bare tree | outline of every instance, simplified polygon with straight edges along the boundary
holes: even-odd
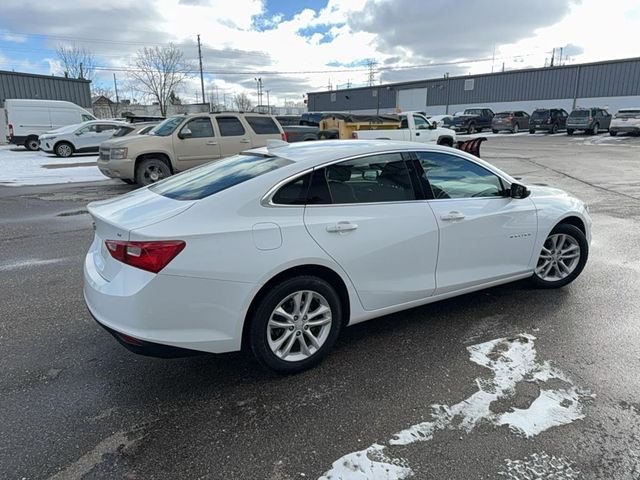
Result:
[[[245,111],[245,112],[250,110],[252,106],[252,102],[245,92],[234,95],[233,101],[238,111]]]
[[[76,45],[71,46],[59,45],[56,50],[58,60],[63,71],[58,73],[71,78],[81,78],[89,80],[93,80],[95,73],[95,58],[92,52],[84,47],[80,47]]]
[[[131,77],[139,92],[150,97],[158,103],[162,117],[167,115],[167,106],[170,102],[171,95],[189,77],[193,67],[185,61],[183,52],[172,43],[167,46],[161,47],[145,48],[138,50],[131,73]]]

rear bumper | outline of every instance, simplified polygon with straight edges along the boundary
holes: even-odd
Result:
[[[87,307],[95,320],[114,335],[123,345],[134,352],[159,356],[183,356],[184,352],[175,349],[214,353],[221,353],[240,350],[245,313],[255,288],[253,284],[162,274],[154,274],[124,265],[111,281],[105,280],[99,273],[95,264],[92,250],[86,255],[84,267],[84,296]],[[125,340],[128,336],[135,340],[133,344]]]
[[[551,131],[554,125],[555,124],[531,124],[529,128],[531,130]],[[564,127],[558,126],[558,130]]]
[[[567,129],[578,130],[589,130],[593,128],[593,124],[587,124],[583,123],[579,124],[567,123],[566,127]]]
[[[640,125],[636,125],[638,126],[611,126],[609,129],[610,132],[621,133],[629,133],[640,134]]]
[[[26,141],[27,137],[25,136],[14,136],[12,137],[7,137],[7,139],[10,144],[19,145],[24,145]]]

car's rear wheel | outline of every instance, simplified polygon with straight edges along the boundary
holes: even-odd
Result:
[[[535,134],[536,130],[534,129],[529,129],[529,134]]]
[[[568,134],[570,136],[574,134],[574,130],[572,129],[567,129],[567,136]]]
[[[551,129],[551,133],[554,134],[556,134],[558,131],[558,124],[556,123],[554,123]]]
[[[283,281],[274,287],[260,300],[249,321],[249,344],[254,355],[263,366],[280,373],[296,373],[312,367],[319,363],[335,343],[342,326],[342,312],[340,298],[332,286],[323,279],[312,276],[300,276]]]
[[[161,180],[167,177],[171,176],[171,171],[168,165],[163,160],[155,158],[142,160],[136,167],[136,183],[146,186]]]
[[[24,145],[27,150],[32,151],[37,151],[39,148],[39,144],[38,137],[34,136],[29,136],[26,140]]]
[[[493,129],[492,128],[492,133],[495,134],[499,133],[499,130]]]
[[[588,245],[585,235],[579,228],[569,224],[558,224],[551,232],[543,244],[534,273],[530,280],[538,288],[557,288],[567,285],[580,275],[586,263],[588,256]]]
[[[517,122],[516,122],[513,127],[512,132],[513,134],[514,132],[514,134],[519,132],[519,126]]]
[[[72,145],[70,143],[66,142],[61,142],[56,145],[55,150],[55,154],[60,157],[69,157],[73,155],[74,149]]]
[[[599,132],[599,125],[597,122],[593,127],[590,132],[593,135],[597,135]]]
[[[467,128],[467,134],[471,134],[475,132],[475,125],[474,123],[470,123]]]
[[[617,135],[617,131],[612,131],[610,130],[609,132],[610,136],[615,136]]]

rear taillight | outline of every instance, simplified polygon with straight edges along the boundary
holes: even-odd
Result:
[[[185,241],[179,240],[157,241],[128,241],[106,240],[105,244],[109,252],[114,259],[131,266],[154,273],[158,273],[167,265],[183,250],[186,245]]]
[[[283,132],[282,134],[281,132],[281,137],[282,141],[288,142],[288,134],[287,132]]]
[[[9,137],[12,138],[14,137],[14,129],[12,123],[8,124]]]
[[[588,117],[588,123],[594,122],[593,121],[593,117]]]

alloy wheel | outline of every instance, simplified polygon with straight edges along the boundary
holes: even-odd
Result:
[[[62,144],[57,147],[57,152],[60,157],[67,157],[71,156],[72,152],[72,149],[70,145],[66,144]]]
[[[289,295],[280,302],[273,311],[267,324],[267,342],[272,352],[282,360],[293,362],[304,360],[316,354],[328,338],[333,321],[331,308],[326,298],[317,292],[309,290],[300,290]]]
[[[552,234],[546,240],[542,248],[535,271],[535,274],[544,281],[553,282],[562,280],[570,275],[575,270],[579,263],[581,254],[580,246],[576,239],[569,235],[565,234]]]
[[[144,176],[146,180],[150,183],[154,183],[166,177],[162,169],[157,167],[156,165],[148,165],[144,172]]]

